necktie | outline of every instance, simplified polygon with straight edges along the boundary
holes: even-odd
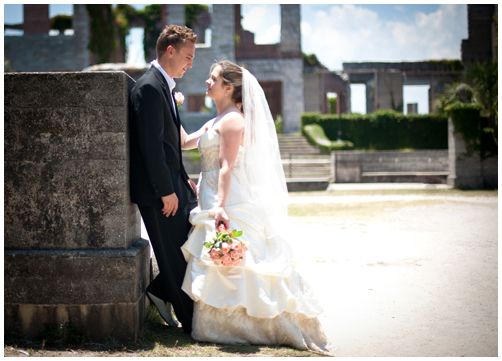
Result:
[[[180,119],[179,115],[176,101],[175,97],[175,93],[173,89],[172,94],[172,100],[173,98],[175,113],[179,124]]]

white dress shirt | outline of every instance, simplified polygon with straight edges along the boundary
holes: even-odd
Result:
[[[173,91],[176,85],[175,81],[170,77],[167,73],[160,65],[157,61],[156,59],[151,62],[152,66],[156,67],[163,75],[167,82],[170,89],[171,96],[173,93]],[[174,97],[172,96],[173,109],[177,108],[176,107],[176,103]]]

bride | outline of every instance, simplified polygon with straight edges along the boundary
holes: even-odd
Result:
[[[198,341],[229,344],[285,345],[304,350],[327,351],[327,340],[317,316],[323,311],[308,284],[295,270],[296,261],[287,240],[291,238],[291,224],[287,212],[288,195],[279,150],[275,126],[263,90],[254,76],[247,70],[227,61],[214,63],[207,84],[207,95],[214,100],[217,108],[217,117],[209,121],[198,131],[189,135],[181,131],[182,149],[198,148],[201,155],[201,172],[198,184],[198,206],[189,214],[193,228],[182,250],[188,264],[182,288],[195,302],[192,337]],[[228,230],[239,229],[244,233],[239,239],[248,242],[248,250],[239,266],[216,266],[202,243],[211,241],[220,222],[224,223]]]

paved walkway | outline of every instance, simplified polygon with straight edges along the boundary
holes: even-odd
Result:
[[[292,204],[337,204],[342,206],[325,208],[328,213],[315,217],[294,217],[298,238],[291,245],[300,259],[298,270],[311,284],[326,311],[319,317],[328,337],[333,344],[332,355],[341,357],[440,356],[498,356],[498,197],[494,196],[465,196],[458,192],[447,194],[409,194],[371,195],[370,191],[355,195],[337,195],[335,191],[368,190],[431,189],[431,185],[407,183],[375,184],[332,184],[324,196],[294,196],[290,197]],[[435,185],[436,189],[449,189],[444,185]]]
[[[498,356],[498,200],[497,196],[469,197],[453,194],[446,196],[425,195],[369,196],[290,197],[297,203],[310,203],[324,199],[330,202],[346,202],[346,206],[326,208],[327,215],[316,217],[295,217],[299,242],[292,245],[301,261],[298,269],[312,285],[325,310],[320,317],[328,337],[334,345],[331,354],[342,357],[389,356]]]

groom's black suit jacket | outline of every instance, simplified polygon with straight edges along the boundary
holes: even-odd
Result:
[[[153,66],[136,83],[131,92],[129,105],[130,125],[130,187],[131,201],[141,206],[163,207],[161,197],[176,193],[179,201],[178,208],[186,207],[188,202],[196,199],[195,194],[188,182],[188,176],[183,166],[180,139],[180,125],[177,110],[173,108],[172,96],[166,80],[160,71]]]

